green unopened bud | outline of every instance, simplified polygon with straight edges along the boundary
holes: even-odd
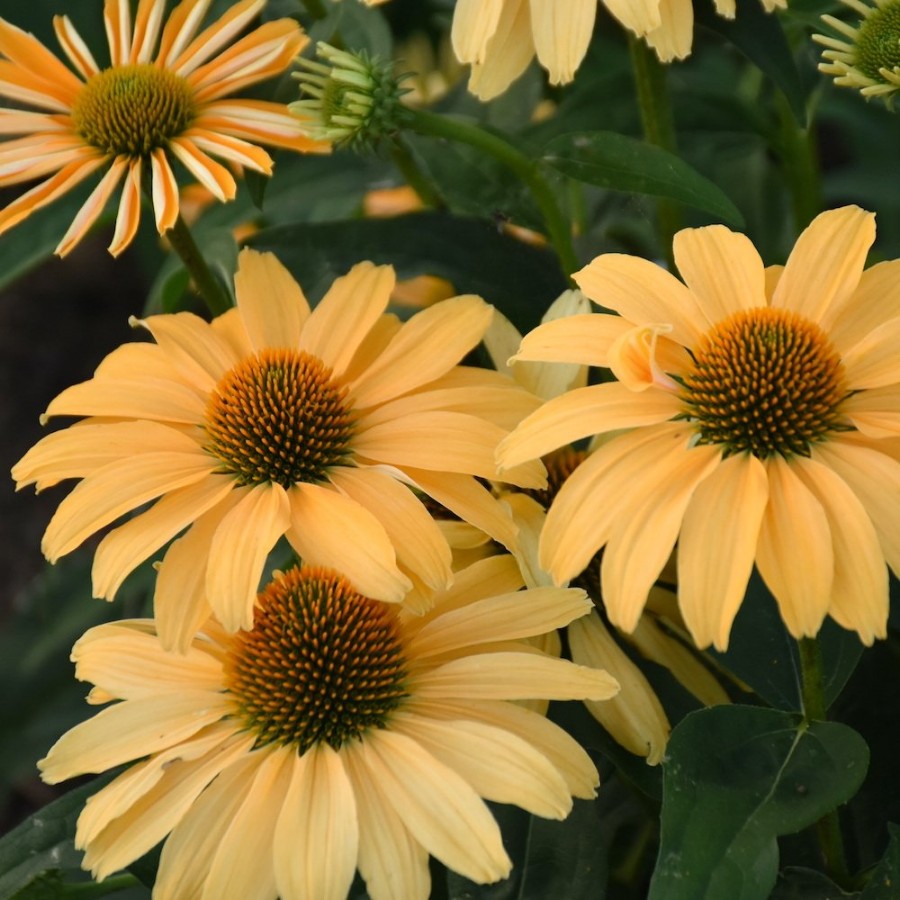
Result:
[[[301,99],[288,106],[302,118],[307,136],[339,145],[370,146],[400,130],[403,124],[404,108],[399,99],[409,91],[400,85],[406,76],[395,74],[393,64],[368,55],[363,51],[356,53],[339,50],[324,42],[318,42],[316,60],[298,59],[302,71],[293,74],[300,82]]]
[[[900,88],[900,0],[873,0],[874,6],[862,0],[841,0],[859,15],[860,21],[853,25],[829,15],[822,15],[822,21],[841,37],[814,35],[813,40],[827,48],[822,53],[823,61],[818,70],[834,76],[835,84],[855,88],[865,97],[881,96],[890,107],[895,94]]]

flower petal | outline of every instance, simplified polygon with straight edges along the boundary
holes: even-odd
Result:
[[[586,53],[593,31],[597,8],[596,0],[570,0],[566,3],[560,3],[556,0],[530,0],[532,28],[538,59],[548,71],[551,85],[570,82]],[[633,27],[630,23],[624,22],[629,27]]]
[[[484,60],[488,44],[496,29],[506,0],[458,0],[454,13],[451,32],[451,38],[454,51],[458,59],[464,63],[480,62]]]
[[[179,196],[177,183],[173,172],[164,152],[161,148],[152,149],[150,157],[152,178],[151,191],[157,229],[160,235],[174,227],[179,214]]]
[[[251,341],[256,352],[268,348],[295,348],[299,346],[302,328],[310,314],[310,307],[299,285],[273,253],[261,253],[245,248],[239,253],[237,270],[234,277],[237,305]]]
[[[273,845],[275,880],[279,895],[288,898],[308,898],[318,900],[346,900],[356,872],[359,841],[359,825],[353,788],[338,753],[325,744],[320,742],[301,757],[293,752],[290,764],[291,778],[276,826]]]
[[[685,514],[678,546],[678,562],[679,606],[687,627],[699,648],[705,648],[712,643],[720,651],[727,649],[731,625],[744,597],[754,562],[762,519],[768,499],[768,481],[764,465],[752,454],[739,454],[726,458],[696,489]]]
[[[875,238],[875,216],[853,205],[821,213],[802,233],[795,244],[776,288],[772,301],[772,307],[789,309],[825,326],[851,298],[860,280],[868,251]]]
[[[368,597],[388,602],[401,602],[413,585],[397,567],[394,548],[384,528],[376,517],[353,499],[325,486],[304,483],[295,485],[289,491],[291,523],[288,539],[305,563],[334,568],[343,573],[360,593]]]
[[[522,338],[521,344],[511,362],[552,362],[604,367],[608,366],[608,350],[620,335],[630,330],[634,325],[620,316],[606,314],[590,313],[553,320],[538,326]]]
[[[103,212],[110,197],[125,173],[126,161],[123,157],[117,157],[79,210],[54,252],[58,256],[62,257],[68,254],[80,241]]]
[[[897,349],[900,341],[900,317],[895,317],[882,323],[843,354],[846,380],[849,390],[883,387],[890,385],[900,385],[900,354]]]
[[[783,619],[791,635],[797,638],[816,635],[829,608],[833,585],[834,555],[831,530],[823,507],[795,473],[793,466],[798,464],[798,459],[789,464],[778,454],[765,461],[770,485],[769,500],[762,522],[756,560],[759,571],[778,603]]]
[[[721,225],[714,225],[701,228],[684,229],[674,236],[673,247],[675,261],[679,272],[711,322],[718,322],[737,312],[765,305],[764,267],[761,258],[750,240],[745,235],[736,233]]]
[[[509,85],[523,73],[534,56],[534,37],[532,29],[529,0],[504,0],[495,29],[487,39],[488,43],[483,60],[474,60],[469,83],[469,90],[483,101],[492,99],[505,91]]]
[[[827,330],[830,338],[842,355],[882,324],[896,317],[900,308],[900,259],[879,263],[865,270],[860,277],[859,283],[850,300],[821,323]]]
[[[253,611],[266,558],[280,537],[286,533],[290,523],[290,505],[287,493],[278,483],[257,485],[249,490],[222,520],[215,532],[210,545],[206,579],[206,589],[209,601],[222,625],[230,632],[251,628],[253,623]]]

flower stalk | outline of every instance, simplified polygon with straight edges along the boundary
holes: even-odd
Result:
[[[167,239],[184,264],[198,293],[204,301],[213,316],[220,315],[233,306],[229,295],[207,264],[187,224],[180,213],[172,229],[166,232]]]

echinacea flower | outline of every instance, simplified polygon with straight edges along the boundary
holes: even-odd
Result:
[[[590,758],[568,734],[539,714],[513,703],[524,698],[603,699],[615,694],[617,683],[606,673],[545,656],[521,641],[584,615],[590,605],[582,591],[554,588],[522,591],[516,563],[507,557],[483,561],[466,570],[425,616],[362,596],[336,571],[313,567],[291,568],[260,593],[253,630],[229,636],[211,619],[181,657],[163,651],[152,620],[132,620],[93,627],[75,645],[76,677],[94,684],[89,700],[111,705],[64,735],[38,765],[50,783],[124,764],[133,764],[88,801],[78,821],[75,844],[86,851],[83,864],[102,880],[165,839],[153,896],[177,900],[200,896],[294,900],[344,900],[358,868],[373,900],[426,900],[430,893],[429,854],[479,884],[507,877],[511,867],[497,823],[481,798],[516,805],[543,818],[564,819],[575,797],[592,798],[599,779]]]
[[[227,630],[251,627],[254,602],[267,555],[283,534],[306,563],[339,566],[358,590],[379,600],[402,601],[414,586],[425,594],[451,581],[451,550],[413,487],[511,547],[515,529],[502,507],[476,479],[497,477],[493,453],[498,442],[538,401],[497,372],[455,365],[482,337],[493,312],[478,296],[463,296],[440,302],[402,323],[384,312],[395,281],[391,267],[361,263],[336,281],[312,312],[299,286],[273,255],[243,250],[235,278],[237,307],[209,323],[190,313],[158,315],[141,322],[157,342],[124,344],[103,361],[91,380],[67,389],[50,403],[46,416],[70,415],[91,417],[43,439],[13,468],[14,479],[41,489],[67,478],[83,479],[60,505],[46,530],[42,547],[51,562],[74,549],[90,535],[149,502],[157,502],[103,537],[92,568],[95,595],[111,599],[128,572],[186,528],[187,532],[169,547],[160,566],[155,595],[156,615],[165,645],[183,648],[209,613],[208,601]],[[512,481],[529,486],[543,482],[543,468],[538,462],[511,474]]]
[[[853,206],[820,214],[800,236],[785,266],[766,269],[748,238],[720,226],[683,230],[675,236],[674,257],[685,283],[648,260],[615,254],[601,255],[573,277],[592,300],[620,314],[569,318],[541,326],[524,339],[519,357],[608,366],[619,381],[577,389],[550,401],[521,424],[497,449],[501,467],[540,457],[557,447],[589,435],[602,435],[600,445],[570,477],[551,506],[541,538],[540,562],[560,584],[578,573],[602,546],[601,589],[610,621],[628,632],[636,627],[650,589],[677,542],[678,598],[684,620],[697,645],[725,648],[754,563],[776,599],[789,632],[796,637],[816,635],[826,614],[869,644],[886,633],[889,567],[900,573],[900,456],[895,438],[900,434],[900,259],[862,270],[875,233],[874,216]]]
[[[900,88],[900,6],[896,0],[874,0],[871,4],[861,0],[841,0],[862,18],[855,26],[830,15],[822,15],[822,21],[844,38],[814,34],[812,39],[825,47],[822,56],[825,61],[819,64],[819,71],[834,76],[835,85],[857,88],[864,97],[881,97],[890,104],[896,91]]]
[[[454,49],[460,61],[472,65],[469,89],[482,100],[489,100],[504,92],[524,71],[535,56],[548,73],[552,84],[563,84],[571,81],[585,56],[592,36],[599,0],[457,0],[451,32]],[[664,63],[689,56],[692,47],[694,14],[691,0],[664,2],[657,0],[604,0],[603,4],[611,15],[636,36],[644,38]],[[727,18],[735,18],[736,0],[715,0],[716,12]],[[767,11],[786,6],[786,0],[762,0]]]
[[[142,185],[148,184],[159,233],[173,228],[179,213],[178,187],[171,163],[176,159],[221,202],[234,198],[237,186],[231,172],[213,156],[271,175],[272,159],[256,142],[300,151],[327,150],[304,136],[295,117],[281,104],[228,97],[244,88],[283,73],[308,40],[296,21],[288,18],[268,22],[228,46],[265,5],[266,0],[239,0],[211,25],[197,34],[212,0],[181,0],[164,21],[167,0],[140,0],[132,25],[130,0],[105,0],[104,15],[111,64],[100,67],[66,15],[55,16],[53,27],[74,72],[33,36],[0,18],[0,95],[34,110],[0,108],[0,135],[23,135],[0,143],[0,187],[49,176],[0,211],[0,234],[103,168],[104,174],[76,216],[56,250],[62,257],[82,239],[123,181],[110,253],[118,256],[131,242],[139,225]]]

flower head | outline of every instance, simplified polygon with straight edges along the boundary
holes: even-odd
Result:
[[[444,537],[413,489],[430,497],[511,547],[515,526],[477,478],[495,478],[494,448],[511,427],[537,405],[537,400],[498,373],[455,365],[482,337],[493,312],[480,298],[465,295],[438,303],[402,324],[384,312],[395,281],[392,268],[362,263],[337,280],[312,312],[299,286],[273,255],[243,250],[235,278],[237,307],[209,323],[190,313],[153,316],[141,323],[157,342],[125,344],[104,360],[91,380],[68,389],[51,402],[46,414],[90,417],[43,439],[13,468],[16,481],[42,488],[68,478],[83,479],[56,510],[42,545],[51,561],[71,551],[91,534],[151,501],[156,503],[108,534],[98,546],[93,569],[94,594],[111,599],[128,572],[185,529],[163,556],[156,588],[156,614],[165,644],[183,648],[212,608],[228,630],[251,627],[254,601],[267,555],[283,534],[306,563],[340,566],[356,589],[381,600],[409,602],[413,585],[421,598],[452,580],[450,551]],[[544,470],[538,463],[512,473],[512,480],[537,487]]]
[[[104,13],[111,65],[100,67],[66,15],[53,18],[57,37],[74,73],[34,37],[0,18],[0,95],[37,111],[14,108],[0,109],[0,134],[23,136],[0,143],[0,187],[49,176],[0,211],[0,234],[103,168],[103,176],[78,213],[55,251],[64,256],[80,241],[124,180],[110,253],[118,256],[132,240],[138,228],[143,181],[150,185],[157,229],[161,233],[173,227],[179,212],[178,188],[171,162],[177,160],[221,202],[234,198],[236,186],[232,173],[213,156],[270,175],[273,161],[255,142],[302,151],[325,149],[303,135],[299,122],[280,104],[248,99],[228,99],[228,95],[284,72],[308,40],[297,23],[289,18],[268,22],[227,47],[263,7],[266,0],[240,0],[214,23],[198,34],[210,0],[183,0],[164,21],[166,0],[140,0],[133,24],[129,0],[105,0]]]
[[[165,837],[155,891],[161,896],[273,897],[343,900],[358,868],[373,900],[425,900],[429,895],[428,854],[479,883],[505,878],[511,868],[496,822],[481,798],[517,805],[539,816],[561,819],[571,810],[571,796],[592,797],[599,779],[589,757],[562,729],[512,701],[528,698],[605,699],[618,689],[609,674],[547,657],[521,641],[584,615],[589,605],[582,591],[553,588],[522,591],[517,567],[510,558],[497,557],[462,572],[452,590],[438,595],[433,609],[423,616],[362,596],[337,571],[312,567],[290,569],[261,592],[253,629],[230,637],[211,619],[180,657],[162,651],[152,620],[131,620],[92,628],[73,648],[77,678],[92,682],[91,702],[113,704],[63,736],[39,765],[49,783],[131,762],[132,766],[89,800],[77,823],[76,844],[86,850],[84,865],[101,879],[137,858]]]
[[[873,0],[874,6],[861,0],[841,0],[862,18],[855,27],[830,15],[822,15],[822,21],[842,37],[815,34],[812,39],[827,48],[822,52],[823,62],[819,64],[819,70],[834,77],[835,84],[858,89],[864,97],[880,96],[890,104],[896,91],[900,88],[900,4],[895,0]]]
[[[457,0],[452,27],[453,46],[460,61],[472,64],[469,90],[485,101],[504,92],[524,71],[535,56],[548,73],[552,84],[571,82],[588,49],[599,3],[595,0]],[[646,40],[663,62],[684,58],[691,53],[694,15],[691,0],[639,2],[635,0],[604,0],[604,6],[626,29]],[[716,12],[728,18],[735,18],[735,0],[715,0]],[[786,5],[786,0],[762,0],[767,11]]]
[[[408,91],[401,86],[404,76],[395,75],[393,63],[369,57],[365,52],[353,53],[337,49],[320,41],[316,48],[319,61],[302,58],[297,60],[303,71],[295,74],[304,98],[288,105],[304,120],[304,132],[313,139],[354,146],[369,146],[398,131],[402,123],[402,105],[399,99]]]
[[[684,230],[676,236],[673,254],[684,283],[649,261],[617,254],[600,256],[574,276],[584,293],[620,315],[598,314],[572,328],[565,319],[539,327],[524,339],[519,358],[588,362],[609,367],[619,381],[584,387],[551,400],[518,427],[497,450],[501,465],[515,465],[590,434],[604,436],[600,445],[570,477],[553,502],[541,539],[540,561],[559,584],[577,574],[602,546],[602,593],[611,622],[628,631],[635,629],[650,589],[677,542],[678,594],[683,619],[698,645],[725,648],[754,563],[776,599],[788,629],[795,637],[815,635],[827,614],[869,643],[885,634],[888,603],[888,565],[899,572],[900,455],[894,438],[900,433],[899,260],[862,270],[875,233],[873,216],[853,206],[821,214],[800,237],[785,267],[765,268],[749,240],[721,226]]]

